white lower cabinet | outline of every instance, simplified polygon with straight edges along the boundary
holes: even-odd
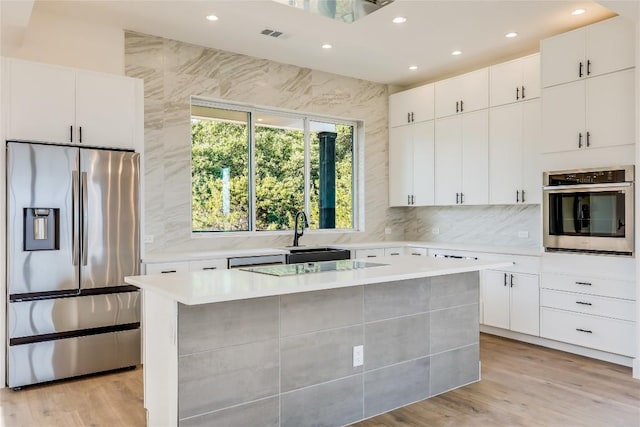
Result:
[[[497,327],[531,335],[539,336],[539,275],[493,270],[489,270],[484,273],[482,284],[483,294],[483,321],[485,325]]]
[[[181,261],[157,263],[145,263],[146,274],[163,274],[178,273],[199,271],[208,270],[216,270],[227,269],[227,258],[222,258],[218,259],[201,260],[187,261]]]
[[[405,248],[405,255],[416,256],[427,256],[428,252],[428,249],[423,247],[409,247]]]
[[[614,257],[545,254],[543,258],[543,271],[541,276],[540,329],[541,337],[628,357],[634,357],[636,302],[633,259]]]
[[[551,339],[607,352],[633,357],[635,353],[634,345],[635,339],[635,333],[634,322],[578,313],[546,307],[541,307],[541,337]]]
[[[403,247],[390,247],[388,248],[384,248],[384,255],[387,256],[397,256],[404,255],[405,253],[405,248]]]
[[[202,260],[194,261],[189,261],[189,271],[201,271],[218,270],[222,270],[227,269],[228,262],[226,258],[219,259]]]
[[[359,249],[355,250],[355,258],[360,259],[381,257],[385,256],[385,249],[383,248],[371,248],[369,249]]]

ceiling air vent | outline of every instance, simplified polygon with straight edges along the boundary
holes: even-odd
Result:
[[[261,34],[268,36],[274,37],[275,38],[280,37],[283,33],[279,31],[275,31],[270,29],[265,29],[261,31]]]

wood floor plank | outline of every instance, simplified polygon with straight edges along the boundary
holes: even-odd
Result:
[[[452,426],[593,427],[609,426],[640,427],[640,381],[633,379],[629,368],[494,336],[481,334],[482,381],[478,382],[355,424],[354,427],[401,427]],[[0,389],[0,426],[20,427],[103,426],[141,427],[145,425],[142,368],[134,370],[28,387],[16,392],[8,389]]]

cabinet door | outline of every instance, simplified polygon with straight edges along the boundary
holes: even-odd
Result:
[[[462,135],[461,116],[454,116],[435,121],[435,201],[436,205],[454,205],[458,203],[456,196],[461,192],[462,186],[461,160],[462,156],[462,143],[461,139]]]
[[[226,258],[221,258],[219,259],[201,260],[189,262],[189,271],[202,271],[223,270],[227,269],[228,261]]]
[[[405,251],[403,247],[391,247],[389,248],[384,248],[384,256],[397,256],[404,255]]]
[[[49,142],[68,144],[72,142],[72,129],[75,119],[75,72],[57,67],[28,62],[8,60],[7,64],[8,72],[7,139],[12,139]]]
[[[389,129],[389,206],[407,206],[409,203],[409,198],[412,193],[413,181],[413,156],[412,151],[413,143],[412,139],[413,125],[406,125]]]
[[[611,72],[628,68],[634,67],[635,63],[634,51],[635,29],[633,22],[621,17],[611,18],[593,25],[586,27],[586,60],[590,62],[588,76],[596,76]]]
[[[583,77],[586,72],[585,55],[585,29],[582,28],[561,34],[541,41],[541,57],[542,87],[548,87],[580,79],[580,63],[583,62]]]
[[[484,68],[461,76],[459,77],[462,88],[462,95],[461,99],[462,103],[460,111],[466,113],[488,108],[489,104],[489,68]]]
[[[76,81],[76,122],[78,129],[78,140],[83,144],[116,148],[134,148],[134,128],[136,115],[135,80],[130,78],[89,72],[78,71]]]
[[[525,274],[519,273],[512,273],[509,275],[510,297],[510,329],[514,331],[532,335],[539,336],[539,286],[538,275]]]
[[[167,262],[165,263],[155,263],[145,264],[145,268],[146,274],[162,274],[181,273],[189,271],[189,262]]]
[[[541,103],[540,98],[522,103],[523,114],[522,119],[522,178],[521,197],[520,202],[531,204],[540,204],[542,200],[542,169],[540,149],[540,144],[542,136]]]
[[[633,69],[609,74],[586,80],[586,130],[589,134],[589,146],[594,148],[629,144],[635,144],[635,73]]]
[[[435,83],[435,117],[438,118],[444,117],[456,114],[460,112],[460,107],[459,102],[462,98],[462,86],[460,81],[461,77],[455,77],[443,80]]]
[[[522,60],[514,60],[490,67],[490,106],[497,106],[515,102],[521,99],[522,81]]]
[[[575,150],[579,149],[579,134],[582,133],[582,145],[586,144],[585,125],[585,81],[583,80],[543,89],[542,106],[542,124],[543,128],[542,149],[543,153],[559,152]]]
[[[516,192],[521,190],[522,165],[523,111],[523,104],[511,104],[499,107],[492,108],[490,112],[490,128],[489,133],[490,137],[489,160],[489,192],[491,204],[513,204],[520,200]]]
[[[415,123],[427,120],[432,120],[434,117],[434,84],[429,84],[420,87],[397,93],[391,95],[389,99],[389,117],[390,127],[398,126],[410,123]]]
[[[430,120],[412,125],[413,135],[413,150],[412,159],[413,163],[412,167],[413,175],[412,193],[414,197],[413,201],[413,205],[418,206],[434,205],[434,182],[435,178],[434,167],[434,121]]]
[[[509,328],[509,306],[510,302],[509,281],[509,274],[501,271],[487,270],[484,274],[482,285],[483,295],[483,312],[484,324],[491,326],[507,329]]]
[[[488,166],[488,111],[487,109],[470,113],[465,113],[462,117],[462,172],[461,203],[469,205],[488,204],[489,179]]]
[[[521,99],[524,100],[539,98],[541,94],[540,73],[540,54],[534,54],[521,59],[522,71],[522,85],[525,89],[521,93]]]

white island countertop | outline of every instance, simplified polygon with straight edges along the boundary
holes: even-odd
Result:
[[[447,259],[426,257],[396,256],[375,258],[375,263],[387,265],[358,269],[304,274],[288,276],[275,276],[236,269],[136,276],[125,277],[125,282],[143,289],[156,292],[178,302],[188,305],[195,305],[297,293],[412,279],[462,273],[490,269],[498,269],[512,266],[511,262],[491,262],[463,259]],[[364,262],[372,262],[369,260],[360,260]]]

